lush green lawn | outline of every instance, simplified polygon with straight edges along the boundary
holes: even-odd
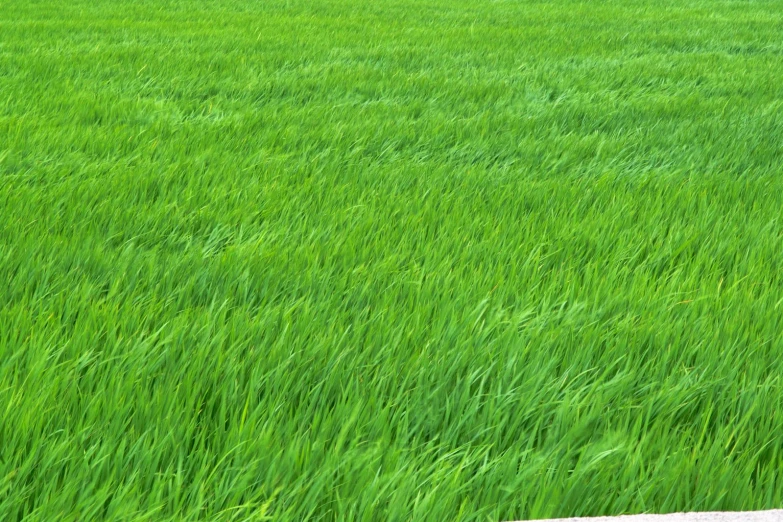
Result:
[[[358,0],[4,0],[0,10],[0,520],[146,520],[488,520],[660,511],[782,507],[783,497],[783,1],[633,0],[624,1]]]

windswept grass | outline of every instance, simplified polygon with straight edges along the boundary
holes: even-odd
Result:
[[[311,520],[498,520],[555,516],[782,507],[783,494],[783,1],[573,1],[149,0],[5,0],[0,9],[0,519],[40,521]]]

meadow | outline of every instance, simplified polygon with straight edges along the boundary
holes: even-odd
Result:
[[[561,516],[783,507],[783,0],[222,0],[3,0],[0,4],[0,519],[4,521],[277,521],[334,520],[496,521]]]

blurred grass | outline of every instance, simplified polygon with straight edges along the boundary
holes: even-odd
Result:
[[[782,507],[783,359],[782,95],[782,1],[469,2],[436,0],[371,2],[353,0],[9,1],[0,8],[0,520],[501,520],[558,516]]]

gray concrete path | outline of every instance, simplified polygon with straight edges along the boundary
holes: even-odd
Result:
[[[742,512],[712,512],[690,513],[681,513],[662,515],[629,515],[610,517],[574,518],[550,519],[545,522],[783,522],[783,509],[777,510]]]

